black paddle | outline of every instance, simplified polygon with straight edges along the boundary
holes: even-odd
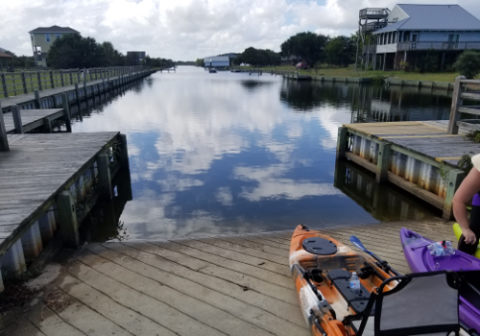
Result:
[[[350,238],[351,243],[356,247],[361,250],[367,253],[377,260],[385,271],[394,273],[395,275],[400,276],[402,275],[391,267],[388,263],[380,258],[372,252],[366,249],[361,242],[360,239],[353,235]]]

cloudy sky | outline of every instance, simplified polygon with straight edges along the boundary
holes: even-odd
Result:
[[[79,31],[84,36],[94,37],[98,42],[111,41],[122,53],[131,50],[145,50],[150,56],[170,58],[177,60],[190,60],[206,56],[228,52],[243,51],[246,47],[268,48],[278,51],[281,43],[293,34],[308,30],[333,36],[341,34],[350,34],[357,28],[358,10],[365,7],[393,7],[398,0],[254,0],[0,0],[0,48],[8,49],[18,54],[31,54],[31,47],[28,31],[40,27],[46,27],[54,25],[67,26]],[[476,16],[480,17],[479,0],[400,0],[401,3],[459,4]]]

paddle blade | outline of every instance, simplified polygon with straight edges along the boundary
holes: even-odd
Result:
[[[351,243],[356,247],[361,250],[370,254],[370,250],[369,252],[363,245],[360,240],[356,236],[352,235],[350,238]]]

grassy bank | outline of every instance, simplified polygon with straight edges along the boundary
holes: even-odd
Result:
[[[320,76],[339,77],[354,77],[369,78],[380,77],[404,80],[419,80],[426,81],[449,82],[455,82],[455,77],[459,75],[457,72],[422,73],[397,71],[355,71],[353,67],[343,68],[331,68],[323,67],[318,69],[298,70],[299,74],[315,76],[316,75]],[[269,70],[275,69],[280,70],[287,70],[296,71],[295,66],[278,66],[276,67],[267,67],[262,69]],[[480,78],[480,76],[476,78]]]

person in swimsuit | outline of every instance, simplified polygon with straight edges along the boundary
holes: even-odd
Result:
[[[473,167],[463,181],[453,197],[453,211],[455,218],[462,229],[463,233],[459,240],[458,247],[459,250],[472,255],[476,252],[479,241],[480,233],[480,154],[471,157]],[[472,201],[472,208],[469,222],[466,208],[471,199]]]

